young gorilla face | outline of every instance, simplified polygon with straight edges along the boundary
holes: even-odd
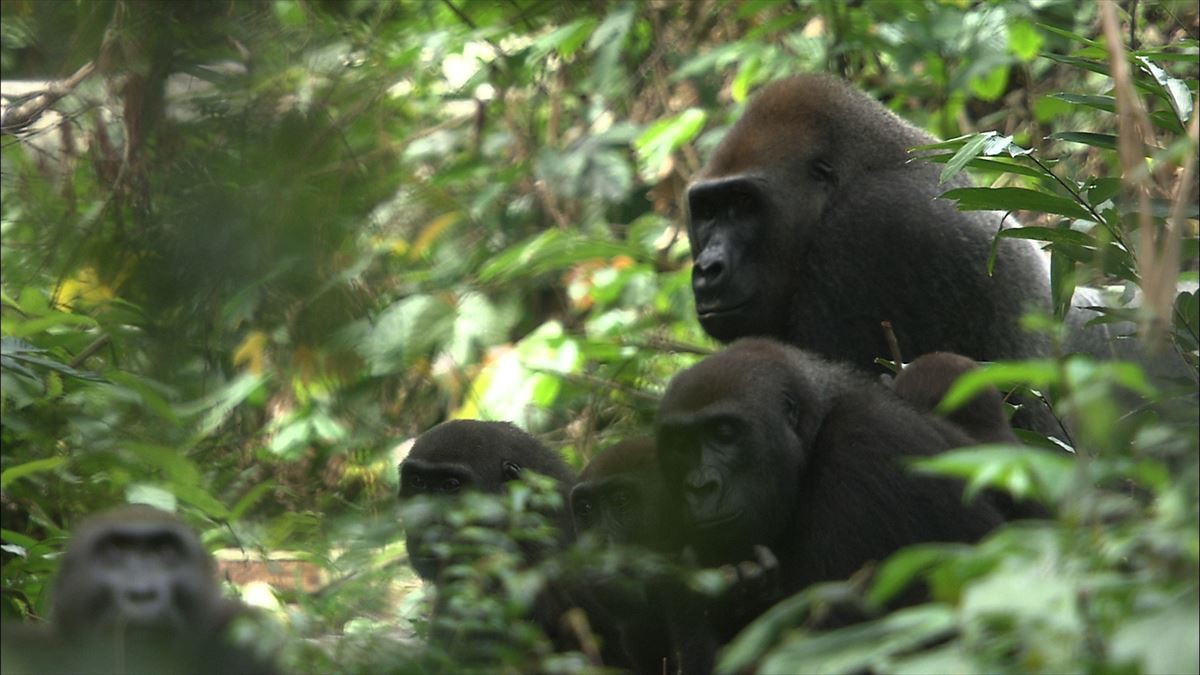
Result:
[[[785,361],[782,347],[766,341],[746,341],[727,358],[710,357],[673,378],[658,411],[657,436],[659,459],[672,516],[705,565],[753,558],[752,545],[777,540],[783,533],[789,515],[795,510],[796,480],[804,463],[810,438],[801,437],[809,427],[800,423],[800,401],[816,403],[807,393],[806,383],[778,362]],[[806,414],[819,414],[818,406],[811,406]]]
[[[728,564],[754,558],[753,546],[766,546],[778,557],[784,590],[796,590],[816,581],[845,578],[870,561],[879,561],[904,545],[928,541],[973,541],[1002,520],[989,497],[964,506],[961,483],[912,473],[904,464],[907,457],[933,454],[955,447],[962,433],[948,433],[944,423],[918,413],[877,383],[849,368],[821,360],[792,347],[765,339],[743,339],[676,376],[668,386],[657,416],[657,448],[668,501],[686,541],[707,565]]]
[[[570,495],[571,508],[576,535],[580,538],[589,532],[599,543],[658,548],[661,544],[661,529],[658,524],[661,514],[662,483],[656,465],[654,438],[645,437],[623,441],[597,454],[582,472]]]
[[[921,356],[903,368],[893,381],[893,388],[898,396],[908,402],[920,412],[933,413],[957,380],[963,375],[978,368],[975,361],[961,355],[947,352],[937,352]],[[1020,443],[1007,418],[1001,393],[994,387],[989,387],[974,396],[960,407],[946,415],[946,419],[955,425],[974,440],[984,443]]]
[[[454,420],[439,425],[421,435],[414,444],[408,456],[400,465],[400,501],[409,502],[418,497],[454,497],[465,490],[488,494],[500,494],[507,482],[514,480],[527,470],[549,476],[565,487],[573,481],[573,473],[561,458],[541,444],[538,440],[509,423],[468,420]],[[434,553],[439,539],[427,524],[406,527],[406,544],[413,567],[423,579],[433,580],[448,561]]]
[[[145,506],[130,506],[89,519],[79,529],[69,544],[55,588],[54,615],[56,624],[63,634],[77,636],[112,633],[117,630],[153,633],[178,633],[209,622],[223,602],[215,577],[213,562],[191,529],[170,514]]]
[[[275,673],[274,665],[257,651],[231,641],[227,631],[232,620],[250,613],[243,604],[222,597],[215,573],[215,564],[192,529],[173,514],[147,506],[137,505],[116,508],[85,519],[72,536],[53,586],[50,625],[3,626],[5,672],[102,674],[143,672],[186,673],[216,672]]]

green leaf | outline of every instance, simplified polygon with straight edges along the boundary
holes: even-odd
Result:
[[[623,43],[632,25],[635,14],[633,4],[623,3],[610,13],[596,29],[589,40],[587,46],[588,52],[594,52],[610,44],[619,44]]]
[[[781,601],[758,617],[737,636],[721,654],[716,672],[720,673],[741,672],[748,671],[771,646],[785,630],[801,623],[810,611],[822,589],[818,585]]]
[[[237,501],[230,513],[231,520],[237,521],[241,519],[249,509],[257,503],[265,496],[275,489],[277,483],[273,480],[269,479],[255,484],[244,496]]]
[[[54,328],[68,327],[95,328],[99,325],[94,318],[86,316],[60,312],[52,312],[47,315],[25,321],[14,321],[6,320],[4,325],[5,331],[9,336],[20,338],[38,334]]]
[[[218,520],[225,521],[229,520],[230,513],[227,507],[219,500],[197,485],[189,485],[177,484],[172,486],[174,494],[180,499],[196,507],[209,517]]]
[[[796,631],[782,646],[768,654],[761,664],[760,672],[773,673],[804,673],[811,674],[874,671],[873,665],[892,657],[905,654],[931,642],[943,639],[953,633],[958,624],[956,613],[949,606],[930,604],[896,611],[882,619],[827,632]]]
[[[970,549],[962,545],[936,543],[909,546],[891,556],[876,571],[867,598],[872,606],[883,607],[893,598],[916,581],[924,572],[953,555]]]
[[[1104,62],[1050,53],[1042,53],[1043,57],[1063,64],[1077,67],[1107,76],[1111,75],[1110,74],[1109,66]]]
[[[1200,673],[1200,607],[1196,603],[1194,590],[1182,596],[1173,604],[1148,611],[1139,607],[1132,616],[1125,616],[1123,621],[1116,629],[1108,644],[1115,662],[1131,662],[1137,664],[1141,672],[1152,673]]]
[[[141,483],[136,483],[128,486],[125,491],[126,502],[133,504],[145,504],[169,512],[175,512],[177,508],[177,500],[175,495],[171,492],[158,486]]]
[[[958,378],[942,400],[937,409],[938,414],[945,414],[960,407],[976,395],[990,386],[1006,390],[1020,384],[1027,384],[1038,389],[1044,389],[1058,382],[1059,376],[1058,364],[1052,359],[989,363],[981,364],[980,368],[969,371]]]
[[[1004,160],[999,160],[982,157],[975,157],[968,162],[967,166],[984,171],[1021,175],[1039,179],[1047,177],[1047,173],[1039,167],[1031,167]],[[938,163],[947,163],[954,155],[949,153],[934,155],[921,155],[922,160]]]
[[[1092,220],[1091,214],[1073,200],[1063,198],[1029,189],[1012,187],[994,188],[973,187],[953,189],[945,193],[941,197],[957,201],[959,210],[995,210],[1006,211],[1025,210],[1056,214],[1076,219]]]
[[[24,463],[13,466],[0,472],[0,488],[5,488],[18,479],[29,476],[54,470],[67,460],[62,457],[53,457]]]
[[[1163,89],[1170,104],[1182,128],[1190,120],[1193,109],[1193,95],[1187,85],[1183,80],[1173,77],[1167,72],[1144,56],[1136,56],[1135,58]]]
[[[1016,20],[1007,25],[1009,50],[1019,59],[1026,62],[1031,61],[1041,49],[1044,41],[1043,35],[1028,22],[1023,20]]]
[[[1089,46],[1098,47],[1103,47],[1102,43],[1086,37],[1081,34],[1073,32],[1048,24],[1039,22],[1035,25],[1043,31],[1048,32],[1078,43]]]
[[[1076,469],[1076,460],[1069,452],[1054,453],[1041,448],[1020,445],[986,444],[941,453],[935,456],[911,461],[916,470],[964,479],[968,482],[963,496],[968,500],[975,499],[982,490],[989,488],[1001,489],[1019,498],[1032,498],[1045,502],[1058,503],[1064,498],[1071,486],[1073,473]]]
[[[955,176],[973,159],[982,151],[990,136],[996,132],[987,132],[976,135],[965,143],[952,157],[939,175],[939,182],[943,183]]]
[[[1026,226],[1017,228],[1012,228],[1001,231],[998,236],[1005,238],[1023,239],[1049,242],[1059,244],[1069,244],[1086,247],[1090,249],[1096,249],[1100,247],[1100,242],[1089,234],[1075,230],[1064,228],[1049,228],[1034,226]]]
[[[610,258],[620,254],[637,255],[636,248],[606,240],[589,237],[575,231],[547,230],[502,252],[485,265],[479,274],[480,280],[486,283],[506,283],[518,278],[529,278],[549,272],[564,270],[575,264],[589,260]]]
[[[531,49],[530,60],[535,62],[539,61],[552,51],[556,51],[562,58],[569,58],[573,56],[589,37],[598,21],[593,17],[585,17],[572,22],[558,28],[550,33],[535,40]]]
[[[707,113],[697,108],[690,108],[676,115],[653,123],[633,142],[639,158],[640,175],[644,181],[652,183],[657,180],[663,166],[673,151],[693,140],[703,128],[707,120]]]
[[[1056,132],[1049,135],[1047,138],[1083,144],[1108,150],[1116,150],[1117,146],[1117,137],[1112,134],[1104,134],[1088,132]]]

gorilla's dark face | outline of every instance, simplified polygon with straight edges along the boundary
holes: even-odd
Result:
[[[663,487],[657,464],[656,450],[653,437],[642,437],[621,442],[597,454],[580,475],[569,496],[576,535],[591,534],[599,543],[637,546],[661,551],[668,546],[669,533],[663,530]]]
[[[122,509],[88,520],[71,540],[55,587],[54,620],[65,635],[93,635],[132,630],[159,633],[177,633],[196,626],[209,624],[222,600],[215,581],[212,561],[190,528],[170,514],[148,507],[135,506]]]
[[[517,479],[527,469],[550,477],[565,485],[574,480],[570,470],[561,459],[533,437],[508,423],[470,420],[457,420],[440,424],[418,437],[409,455],[400,465],[400,501],[407,504],[418,498],[455,498],[465,491],[499,495],[507,482]],[[431,502],[430,507],[410,510],[406,516],[412,520],[406,524],[406,544],[412,566],[423,579],[433,580],[451,560],[438,553],[439,545],[445,543],[442,535],[441,506]]]
[[[833,164],[817,153],[818,139],[803,138],[805,127],[795,127],[778,140],[779,146],[758,147],[764,131],[752,127],[752,120],[731,130],[700,180],[688,189],[688,233],[694,260],[692,284],[698,317],[706,332],[725,343],[744,335],[785,336],[795,268],[801,264],[807,241],[816,234],[836,182]],[[748,165],[744,155],[753,150],[755,164]]]
[[[657,437],[660,467],[670,503],[678,510],[679,523],[706,565],[751,558],[754,544],[773,545],[787,526],[787,517],[795,511],[797,482],[806,452],[799,422],[806,389],[795,380],[786,353],[776,344],[760,340],[742,341],[674,377],[658,410]]]

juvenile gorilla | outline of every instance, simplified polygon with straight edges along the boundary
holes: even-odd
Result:
[[[969,442],[943,422],[918,413],[880,385],[857,372],[771,340],[747,338],[677,375],[669,384],[657,416],[657,447],[667,498],[683,538],[705,567],[732,564],[758,557],[755,547],[767,547],[777,559],[778,587],[751,600],[757,607],[741,607],[736,622],[713,616],[718,639],[726,640],[773,602],[817,582],[845,579],[871,561],[881,561],[904,546],[922,542],[974,542],[1003,521],[1000,513],[986,496],[965,504],[960,482],[916,474],[903,465],[906,457],[930,455]],[[918,601],[918,593],[904,600]]]
[[[978,368],[975,361],[961,355],[945,352],[936,352],[921,356],[903,368],[897,375],[893,383],[893,388],[897,395],[919,411],[932,414],[960,376]],[[1011,427],[1006,414],[1001,393],[994,387],[988,387],[948,414],[945,418],[977,442],[984,443],[1020,443]]]
[[[236,672],[241,673],[273,673],[274,667],[247,648],[232,644],[225,636],[231,620],[250,611],[238,602],[222,597],[213,559],[202,546],[193,530],[171,513],[136,504],[115,509],[88,518],[73,534],[54,584],[50,628],[44,633],[34,630],[16,634],[16,641],[5,640],[5,671],[22,672],[128,673],[139,672],[184,673]]]
[[[454,497],[465,490],[488,494],[501,494],[506,483],[516,479],[527,470],[552,478],[558,484],[565,505],[568,491],[574,480],[574,473],[562,459],[533,437],[509,423],[472,420],[453,420],[436,426],[418,437],[406,459],[400,465],[400,500],[403,504],[419,497]],[[406,525],[406,544],[412,566],[423,580],[435,582],[454,558],[438,554],[439,536],[440,522],[435,517],[432,522]],[[578,645],[560,619],[571,604],[562,590],[551,585],[536,599],[532,618],[559,648],[574,648]],[[571,541],[570,514],[564,509],[551,515],[557,530],[555,542],[525,544],[521,550],[527,562],[534,563]]]
[[[753,98],[741,119],[732,127],[688,191],[688,233],[694,260],[692,285],[699,322],[708,334],[724,342],[747,336],[772,337],[830,359],[872,370],[876,358],[890,356],[879,324],[890,320],[902,353],[912,355],[948,350],[981,361],[1035,357],[1049,353],[1048,340],[1022,330],[1018,321],[1029,309],[1050,310],[1049,266],[1032,241],[1000,239],[993,271],[987,262],[996,231],[1017,224],[995,212],[962,212],[938,194],[971,183],[962,175],[940,184],[941,165],[911,160],[908,148],[935,142],[935,138],[904,121],[841,79],[822,75],[801,75],[770,84]],[[1101,355],[1110,354],[1104,326],[1081,330],[1093,312],[1076,310],[1069,317],[1075,329],[1071,345]],[[1045,434],[1063,435],[1060,427],[1044,407],[1034,402],[1018,413],[1018,424]]]
[[[663,520],[666,512],[664,489],[658,467],[653,437],[642,437],[624,441],[599,452],[581,472],[570,498],[576,536],[579,541],[603,547],[617,546],[661,553],[673,553],[676,547]],[[621,574],[608,577],[589,576],[582,590],[577,593],[604,641],[606,664],[629,668],[639,673],[674,672],[678,662],[668,626],[667,615],[659,596],[669,588],[663,581]]]
[[[581,536],[589,532],[608,543],[638,546],[653,550],[665,550],[669,548],[662,539],[666,531],[660,521],[663,514],[663,487],[657,468],[654,440],[651,436],[622,441],[598,453],[581,472],[570,498],[576,535]]]

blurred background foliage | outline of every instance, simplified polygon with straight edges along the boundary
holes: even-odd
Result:
[[[124,500],[177,509],[201,529],[208,545],[263,559],[289,556],[321,571],[316,584],[285,575],[242,593],[278,614],[287,670],[352,672],[447,666],[443,653],[417,660],[423,593],[408,574],[395,505],[396,466],[407,440],[441,420],[459,417],[515,420],[581,467],[599,447],[649,428],[657,399],[670,375],[716,347],[694,320],[681,192],[758,85],[795,72],[826,71],[846,76],[905,118],[952,142],[938,158],[955,171],[970,167],[981,186],[1027,190],[960,195],[960,207],[1021,210],[1055,256],[1056,291],[1065,298],[1075,283],[1108,283],[1127,299],[1152,276],[1196,282],[1196,199],[1185,168],[1196,156],[1197,8],[1192,0],[1122,3],[1118,13],[1134,83],[1153,124],[1148,167],[1160,178],[1146,212],[1178,247],[1148,262],[1136,237],[1138,204],[1121,200],[1117,102],[1098,5],[1070,0],[843,2],[839,0],[659,1],[462,0],[90,1],[7,0],[0,8],[5,111],[2,145],[2,430],[3,606],[6,616],[40,617],[65,528],[80,515]],[[1005,530],[976,548],[927,547],[903,553],[881,569],[874,599],[917,575],[927,578],[938,602],[831,635],[805,631],[805,616],[827,595],[862,590],[820,586],[777,607],[727,652],[723,667],[795,672],[881,670],[1177,672],[1197,670],[1197,443],[1194,377],[1177,388],[1145,384],[1137,367],[1075,360],[1011,366],[994,378],[1059,391],[1058,401],[1082,420],[1078,463],[1013,452],[945,458],[938,469],[1037,495],[1063,509],[1059,521]],[[1163,333],[1194,367],[1200,316],[1195,293],[1169,293],[1165,312],[1122,310]],[[1177,416],[1128,409],[1112,392],[1132,388],[1164,410],[1175,400]],[[75,73],[81,81],[48,100],[30,95]],[[496,657],[513,669],[529,669],[528,654]],[[588,661],[565,659],[541,664],[574,671]],[[1182,206],[1174,230],[1163,225],[1175,204]]]

